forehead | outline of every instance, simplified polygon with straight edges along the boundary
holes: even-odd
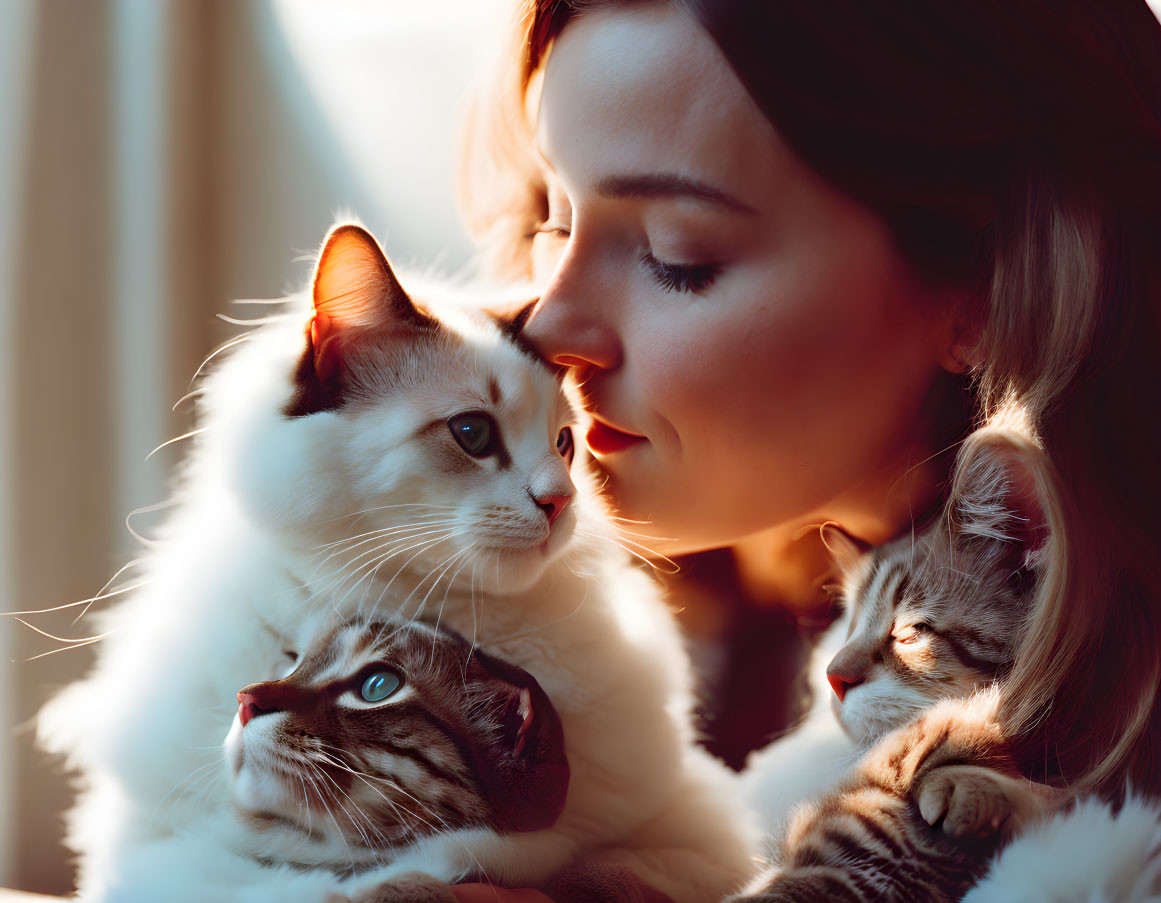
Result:
[[[316,639],[304,657],[298,671],[298,677],[318,684],[344,679],[370,661],[383,661],[405,669],[416,654],[421,653],[425,664],[432,667],[447,657],[456,658],[460,649],[460,643],[450,635],[420,621],[361,621],[335,626]]]
[[[615,171],[619,174],[672,170],[740,194],[754,188],[753,179],[769,179],[769,154],[779,149],[776,135],[705,30],[687,14],[666,4],[651,4],[582,15],[568,25],[553,47],[546,66],[539,117],[538,142],[549,161],[574,190]]]

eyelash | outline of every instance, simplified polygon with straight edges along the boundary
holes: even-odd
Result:
[[[722,266],[718,263],[692,265],[672,264],[666,263],[656,258],[651,251],[647,250],[642,253],[641,261],[657,284],[668,292],[674,291],[696,293],[703,291],[710,286],[721,272]],[[554,226],[544,223],[537,227],[527,238],[531,239],[540,234],[547,234],[566,241],[571,235],[571,230],[562,226]]]
[[[910,625],[911,633],[907,634],[905,639],[896,639],[896,641],[905,645],[909,645],[915,643],[924,635],[932,634],[934,631],[930,624],[926,622],[917,622]]]
[[[721,271],[721,265],[717,263],[690,265],[670,264],[659,260],[649,251],[644,251],[641,260],[655,281],[668,292],[673,291],[697,293],[709,288]]]
[[[570,237],[571,231],[565,227],[553,226],[545,223],[538,226],[525,237],[530,240],[541,234],[547,234],[562,239],[566,239]]]

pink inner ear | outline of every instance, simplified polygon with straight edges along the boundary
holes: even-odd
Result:
[[[358,226],[338,226],[328,236],[316,270],[313,289],[313,315],[311,327],[312,342],[317,350],[332,335],[347,328],[372,326],[384,321],[385,308],[390,302],[386,298],[397,286],[384,257],[373,237]]]

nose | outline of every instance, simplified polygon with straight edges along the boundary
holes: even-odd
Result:
[[[865,675],[855,672],[855,669],[842,667],[840,663],[836,668],[836,662],[832,662],[827,669],[827,679],[840,702],[844,700],[846,694],[853,687],[863,682]]]
[[[578,378],[583,378],[593,370],[610,370],[620,365],[622,357],[620,338],[615,328],[603,315],[603,305],[600,300],[609,294],[593,283],[595,268],[580,265],[579,255],[571,250],[566,251],[556,274],[525,322],[522,334],[544,359],[554,364],[579,369]]]
[[[273,681],[253,684],[243,688],[237,695],[239,706],[238,715],[243,728],[253,719],[261,715],[284,711],[301,711],[311,705],[314,698],[313,691],[285,680]]]
[[[281,710],[275,707],[264,706],[260,704],[256,695],[245,691],[240,691],[237,695],[239,705],[238,716],[243,728],[256,716],[274,712]]]
[[[544,512],[550,526],[553,524],[571,500],[572,495],[564,493],[549,493],[537,496],[533,494],[533,499],[538,508]]]

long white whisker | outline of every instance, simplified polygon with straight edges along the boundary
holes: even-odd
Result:
[[[319,563],[315,571],[332,558],[345,552],[352,552],[356,549],[384,538],[401,534],[418,535],[424,535],[414,531],[445,527],[454,525],[455,520],[449,519],[445,521],[436,521],[418,524],[411,524],[369,532],[319,548],[319,551],[334,546],[342,546],[348,544],[346,548],[336,548],[324,557]]]
[[[442,522],[438,520],[427,520],[393,525],[389,527],[379,528],[320,545],[315,547],[314,551],[320,551],[353,542],[365,537],[384,534],[415,527],[424,527],[436,525]],[[457,519],[441,515],[449,523],[453,523]],[[416,515],[422,517],[436,517],[436,515]]]
[[[462,534],[463,531],[459,531],[444,538],[432,543],[416,552],[402,565],[397,569],[394,574],[383,588],[376,603],[376,608],[378,608],[386,594],[400,574],[409,566],[412,561],[427,549],[432,548],[442,542]],[[398,606],[397,611],[402,609],[402,606]]]
[[[425,503],[399,503],[374,506],[323,520],[317,523],[323,524],[351,518],[376,511],[399,508],[420,508],[459,511],[459,506],[453,506],[433,505]]]
[[[681,569],[679,565],[667,557],[658,553],[638,543],[613,536],[612,541],[624,551],[642,562],[653,570],[670,575],[679,573]],[[629,547],[634,546],[643,549],[647,553],[667,563],[672,569],[663,568],[658,565],[649,557]]]
[[[335,593],[347,581],[365,568],[374,566],[383,554],[389,552],[393,554],[403,552],[416,546],[412,545],[399,549],[400,545],[406,544],[419,537],[441,532],[437,530],[420,533],[416,533],[395,537],[393,542],[385,543],[373,549],[367,551],[344,563],[342,567],[335,573],[325,575],[317,580],[309,579],[304,585],[309,588],[317,583],[326,581],[335,584]],[[351,571],[350,570],[358,561],[369,557],[368,561]]]
[[[374,557],[361,565],[345,579],[349,579],[361,571],[373,566],[372,573],[376,572],[385,562],[398,555],[419,547],[429,548],[444,541],[451,536],[458,535],[458,531],[445,528],[412,535],[403,538],[400,542],[412,544],[400,547],[399,543],[382,545],[370,553]],[[417,543],[412,543],[412,540],[435,535],[435,540],[423,538]],[[359,556],[356,561],[364,557],[366,553]]]
[[[191,379],[191,385],[197,380],[206,366],[216,357],[227,350],[251,338],[253,331],[235,337],[222,344],[208,355],[199,366]]]
[[[413,590],[400,604],[401,610],[422,587],[425,582],[439,569],[443,568],[432,582],[431,586],[420,602],[415,614],[411,620],[415,620],[423,610],[427,600],[438,585],[440,580],[458,557],[464,554],[465,550],[461,549],[434,566],[417,584]],[[435,626],[438,631],[439,624],[438,620]]]
[[[28,616],[51,613],[76,607],[90,605],[96,602],[123,594],[146,585],[147,580],[106,593],[102,593],[90,598],[43,609],[6,612],[0,612],[0,616]],[[131,562],[126,569],[136,562]]]
[[[373,578],[381,567],[387,561],[412,549],[419,548],[403,564],[398,567],[378,597],[380,602],[397,577],[420,555],[426,551],[458,535],[456,531],[445,535],[400,549],[391,553],[379,561],[374,568],[351,588],[336,605],[336,611],[340,610],[338,606],[354,591],[362,581],[368,577]],[[362,600],[358,610],[362,612]]]
[[[311,786],[314,791],[317,798],[330,818],[347,852],[348,858],[353,867],[355,861],[354,856],[347,843],[345,835],[334,813],[327,802],[326,795],[310,773],[304,771],[299,773]]]
[[[198,428],[168,440],[155,448],[143,460],[148,461],[154,454],[171,445],[189,438],[199,435],[205,431],[205,428]]]
[[[100,641],[103,637],[98,637],[86,642],[78,642],[55,649],[44,652],[24,659],[24,662],[28,663],[53,655],[82,648]]]
[[[363,781],[397,811],[401,811],[394,802],[384,795],[372,782],[382,783],[406,797],[414,802],[426,812],[426,806],[423,801],[416,797],[395,781],[385,776],[370,775],[352,768],[332,755],[329,760],[333,766],[344,770]],[[436,826],[423,817],[419,812],[408,810],[402,810],[419,820],[434,832],[438,830]],[[465,851],[475,862],[482,876],[487,880],[482,865],[469,848],[460,842]],[[451,826],[436,813],[428,812],[429,816],[439,823],[439,827],[445,830],[451,830]],[[331,748],[341,752],[336,746]]]
[[[55,635],[35,626],[19,617],[15,617],[15,620],[37,633],[49,639],[60,642],[72,645],[86,645],[90,643],[98,641],[110,635],[112,631],[93,636],[80,638],[66,638]]]

